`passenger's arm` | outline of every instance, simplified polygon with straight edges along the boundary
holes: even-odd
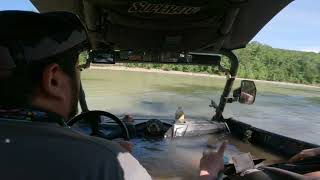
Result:
[[[204,153],[203,156],[200,161],[200,169],[199,180],[216,180],[220,171],[223,171],[224,167],[223,155],[227,144],[228,143],[224,142],[219,149],[218,152],[214,152]]]
[[[270,179],[281,179],[300,180],[317,180],[320,178],[314,174],[311,177],[311,174],[308,176],[303,175],[296,173],[281,169],[272,167],[260,167],[261,171],[262,169],[264,173],[267,174]]]
[[[309,157],[319,156],[320,154],[320,146],[319,148],[307,149],[304,150],[292,157],[289,161],[291,163],[301,160],[302,160]]]
[[[305,174],[303,175],[307,176],[320,178],[320,171],[315,171],[317,172],[313,172]]]

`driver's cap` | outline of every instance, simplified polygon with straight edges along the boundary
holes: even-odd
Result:
[[[76,50],[80,52],[89,48],[89,42],[87,32],[85,27],[78,17],[74,14],[67,12],[62,12],[38,13],[26,11],[0,11],[0,22],[1,26],[0,31],[0,69],[11,69],[16,67],[20,64],[28,64],[32,62],[39,62],[48,60],[48,58],[60,55],[70,50]]]

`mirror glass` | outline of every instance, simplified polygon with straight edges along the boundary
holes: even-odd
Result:
[[[91,50],[88,55],[88,57],[92,63],[110,64],[115,64],[115,54],[113,50],[108,50],[102,49],[104,50]]]
[[[249,105],[254,103],[255,102],[256,94],[256,87],[254,81],[244,80],[242,80],[241,83],[239,98],[239,102],[243,104],[249,104]]]

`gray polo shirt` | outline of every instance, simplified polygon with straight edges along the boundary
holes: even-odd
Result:
[[[132,179],[147,180],[152,179],[147,172],[131,154],[122,149],[119,145],[107,140],[80,134],[67,127],[62,127],[54,123],[34,122],[12,121],[0,119],[0,179],[7,180],[64,180],[70,180],[74,179],[81,180],[104,180],[108,179],[127,180]]]

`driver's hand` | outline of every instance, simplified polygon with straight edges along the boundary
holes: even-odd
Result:
[[[126,150],[131,153],[133,148],[133,144],[127,141],[124,141],[120,140],[116,142],[119,143],[121,147],[125,149]]]
[[[294,156],[290,159],[289,160],[288,162],[291,163],[296,162],[300,160],[302,160],[309,157],[312,157],[320,155],[320,148],[315,148],[311,149],[307,149],[303,150],[299,153]]]
[[[218,175],[220,171],[223,171],[224,167],[224,162],[223,157],[227,142],[224,142],[220,147],[217,152],[208,152],[203,154],[203,156],[200,161],[200,179],[208,179],[212,180],[217,179]]]

